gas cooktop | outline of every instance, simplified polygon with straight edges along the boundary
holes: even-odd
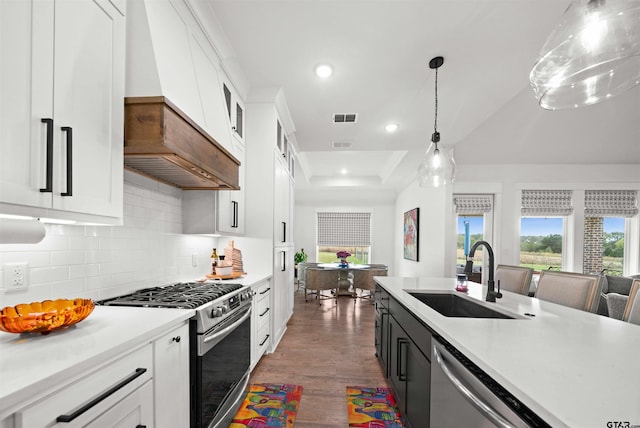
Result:
[[[183,282],[164,286],[141,289],[128,294],[108,299],[98,302],[98,304],[109,306],[156,307],[167,308],[190,309],[195,309],[214,300],[243,287],[241,284],[221,283],[213,283]]]

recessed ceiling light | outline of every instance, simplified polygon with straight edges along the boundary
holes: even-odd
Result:
[[[349,171],[345,168],[342,168],[340,171],[340,172],[342,175],[346,175],[348,172]]]
[[[315,68],[315,72],[317,76],[323,79],[325,79],[331,76],[333,71],[332,67],[330,65],[324,64],[320,64]]]
[[[396,132],[399,127],[399,125],[395,123],[390,123],[385,126],[385,130],[390,133]]]

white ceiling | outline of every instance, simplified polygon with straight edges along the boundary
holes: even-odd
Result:
[[[296,130],[291,134],[301,167],[296,176],[297,188],[336,186],[399,189],[415,178],[415,171],[429,143],[434,123],[434,71],[427,66],[432,57],[440,55],[446,59],[438,75],[438,129],[442,134],[441,147],[454,148],[458,169],[470,164],[537,163],[640,163],[640,88],[606,102],[579,110],[551,112],[539,108],[528,85],[528,75],[547,36],[556,25],[570,1],[564,0],[196,0],[212,11],[219,26],[210,30],[227,42],[218,47],[226,68],[234,73],[241,72],[249,88],[282,88]],[[318,63],[329,63],[335,68],[332,78],[322,81],[312,71]],[[333,124],[333,113],[358,113],[356,124]],[[384,124],[394,121],[401,126],[395,134],[385,133]],[[351,141],[351,149],[332,149],[332,141]]]

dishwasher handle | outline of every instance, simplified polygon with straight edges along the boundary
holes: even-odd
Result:
[[[433,349],[434,355],[438,365],[446,376],[457,390],[462,394],[464,398],[468,401],[488,418],[497,426],[501,428],[517,428],[508,421],[486,402],[472,392],[470,388],[458,377],[454,374],[447,364],[442,356],[437,344],[433,344]]]

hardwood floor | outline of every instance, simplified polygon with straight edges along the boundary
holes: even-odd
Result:
[[[295,428],[347,427],[346,386],[386,387],[387,383],[375,354],[374,341],[374,325],[375,311],[370,299],[358,299],[354,302],[351,297],[341,296],[337,301],[324,299],[320,305],[312,296],[305,304],[303,290],[295,294],[293,315],[288,324],[287,331],[274,353],[265,355],[254,370],[250,378],[251,383],[267,382],[303,385],[303,392],[295,423]]]

